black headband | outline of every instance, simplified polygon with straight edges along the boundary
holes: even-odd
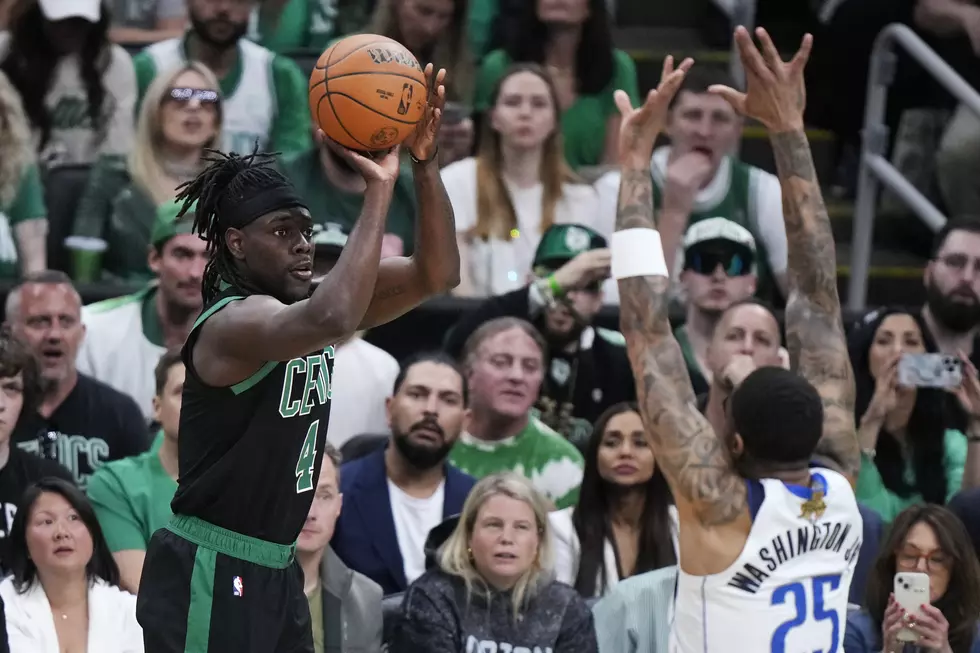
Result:
[[[223,198],[218,208],[223,221],[228,227],[241,228],[248,225],[256,219],[271,212],[300,207],[307,208],[304,202],[295,192],[291,184],[283,179],[283,183],[274,184],[270,187],[259,184],[248,187],[240,196]]]

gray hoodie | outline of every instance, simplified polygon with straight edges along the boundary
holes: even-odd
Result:
[[[407,590],[403,604],[403,618],[396,630],[390,650],[394,653],[598,653],[598,648],[592,614],[585,602],[572,587],[556,581],[546,582],[529,602],[520,620],[515,621],[510,592],[494,592],[488,597],[477,592],[467,601],[465,585],[462,579],[433,568],[415,581]]]

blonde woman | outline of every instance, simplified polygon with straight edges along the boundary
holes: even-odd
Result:
[[[157,76],[149,87],[138,118],[135,146],[125,161],[117,157],[102,157],[93,169],[88,187],[79,205],[73,227],[73,236],[66,243],[69,247],[84,251],[93,246],[104,249],[100,264],[95,266],[96,276],[138,281],[148,278],[147,253],[157,209],[174,198],[177,186],[194,178],[203,168],[202,158],[205,149],[219,147],[222,123],[221,98],[217,79],[207,67],[197,62],[189,62],[167,74]],[[83,272],[76,254],[75,276],[81,280],[90,280],[91,266]]]
[[[4,74],[0,71],[0,279],[16,278],[19,272],[28,273],[46,268],[45,240],[47,224],[43,190],[39,174],[30,128],[17,92]]]
[[[598,649],[591,611],[573,588],[552,579],[552,555],[546,501],[526,479],[511,472],[486,476],[470,491],[455,529],[438,553],[438,567],[426,572],[408,588],[403,604],[403,614],[390,649],[399,653],[458,653],[462,651],[509,650],[550,651],[554,653],[597,653]]]
[[[559,124],[559,113],[556,89],[543,69],[535,64],[519,64],[510,68],[501,78],[493,93],[493,105],[484,123],[478,155],[444,167],[443,180],[455,210],[461,265],[461,282],[454,292],[458,296],[485,297],[510,292],[527,284],[535,251],[542,235],[553,223],[575,223],[598,228],[598,198],[594,188],[578,179],[565,161]]]

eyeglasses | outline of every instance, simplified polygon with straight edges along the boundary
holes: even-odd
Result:
[[[720,264],[727,276],[732,277],[750,275],[753,261],[751,257],[742,252],[733,249],[721,248],[713,248],[707,249],[694,247],[688,250],[685,255],[684,268],[702,275],[712,275]]]
[[[919,568],[920,561],[925,561],[927,571],[934,572],[946,569],[950,558],[941,552],[934,552],[923,555],[916,552],[908,551],[900,551],[896,553],[896,564],[899,568],[910,570]]]
[[[203,104],[209,104],[218,103],[220,99],[218,93],[215,91],[207,89],[179,88],[170,88],[169,99],[182,103],[196,100]]]
[[[962,273],[969,267],[971,272],[974,274],[980,273],[980,258],[974,258],[964,253],[950,253],[936,259],[944,265],[952,270]]]

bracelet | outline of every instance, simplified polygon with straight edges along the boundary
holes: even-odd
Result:
[[[552,296],[556,298],[564,295],[564,292],[561,286],[557,281],[554,274],[552,274],[547,277],[548,286],[551,291]]]
[[[436,159],[438,155],[439,149],[438,145],[437,145],[431,156],[427,159],[422,160],[417,158],[409,147],[409,155],[412,161],[417,164],[425,164],[430,162]]]

